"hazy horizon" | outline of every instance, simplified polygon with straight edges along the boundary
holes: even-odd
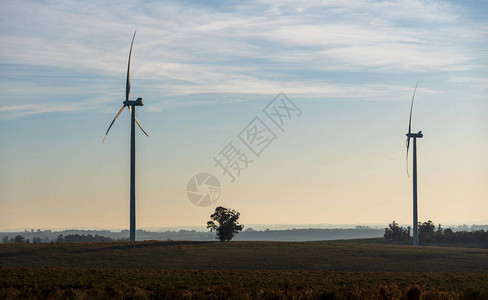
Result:
[[[245,225],[244,230],[251,228],[255,230],[277,230],[300,229],[353,229],[357,226],[362,226],[380,229],[387,227],[393,220],[386,224],[328,224],[324,223],[318,224],[247,224],[239,223]],[[68,227],[50,228],[40,228],[36,227],[30,228],[6,228],[0,229],[0,232],[22,232],[26,230],[30,231],[31,229],[38,230],[36,229],[45,230],[57,231],[68,230],[101,230],[118,231],[127,230],[130,228],[116,228],[94,227],[85,226],[73,227],[66,226]],[[155,226],[151,227],[139,227],[138,229],[157,232],[162,231],[185,230],[199,230],[208,231],[205,225],[184,225],[182,226],[167,226],[159,227]],[[441,224],[443,228],[469,226],[467,227],[476,226],[488,226],[488,221],[483,222],[466,223],[450,224]],[[401,226],[411,226],[411,223],[397,223]],[[440,223],[432,220],[437,225]]]

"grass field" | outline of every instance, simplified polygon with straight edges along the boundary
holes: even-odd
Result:
[[[110,242],[106,243],[62,243],[46,244],[0,245],[0,298],[7,298],[141,298],[252,298],[339,299],[343,298],[374,299],[388,299],[415,298],[420,295],[425,299],[488,299],[488,250],[470,248],[420,247],[353,243],[307,242],[233,242],[229,243],[207,242]]]

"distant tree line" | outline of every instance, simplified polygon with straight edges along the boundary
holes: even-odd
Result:
[[[454,231],[450,228],[444,229],[440,224],[436,227],[434,223],[430,220],[422,223],[418,222],[418,229],[419,243],[488,243],[488,230],[481,229],[472,231]],[[404,228],[394,221],[385,229],[384,237],[386,240],[401,241],[410,241],[410,227]]]
[[[16,235],[15,237],[11,237],[5,236],[2,238],[2,242],[5,243],[12,243],[19,244],[30,243],[30,241],[31,240],[27,239],[21,235]]]
[[[62,233],[56,240],[56,242],[104,242],[115,241],[111,238],[98,235],[93,236],[90,234],[86,235],[82,234],[83,235],[77,234],[71,234],[63,237]]]
[[[116,241],[121,241],[126,240],[129,235],[129,230],[114,231],[106,230],[77,230],[73,229],[57,231],[45,230],[36,229],[38,230],[28,230],[16,232],[0,232],[0,238],[7,236],[7,241],[3,240],[4,243],[13,243],[16,235],[20,235],[25,238],[24,243],[28,238],[30,242],[38,243],[39,242],[45,243],[56,242],[60,234],[64,236],[73,235],[90,235],[94,236],[97,235],[110,238]],[[200,240],[204,241],[212,240],[215,236],[213,233],[194,230],[187,230],[183,229],[176,231],[172,231],[156,232],[139,229],[137,232],[137,240],[166,240],[170,239],[175,240]]]
[[[103,242],[114,241],[114,239],[98,235],[93,236],[90,234],[86,235],[82,234],[83,235],[77,234],[70,234],[64,237],[61,233],[57,238],[57,239],[50,242]],[[2,240],[3,243],[28,244],[32,242],[28,239],[27,239],[21,235],[16,235],[15,237],[9,238],[8,236],[4,236]],[[34,237],[32,243],[35,243],[49,242],[49,240],[40,238]]]
[[[251,228],[244,230],[234,237],[233,240],[301,241],[344,239],[370,238],[381,237],[386,233],[385,228],[375,228],[360,226],[354,228],[328,228],[330,229],[316,228],[279,229],[255,230]],[[1,242],[6,243],[42,243],[57,242],[59,235],[63,235],[63,242],[65,237],[86,235],[107,237],[115,241],[122,241],[130,235],[128,230],[115,231],[103,230],[80,230],[71,229],[56,231],[36,229],[14,232],[0,232]],[[169,230],[162,232],[142,230],[142,229],[137,230],[137,240],[184,240],[207,241],[213,240],[216,236],[214,232],[204,231],[203,225],[201,230]],[[442,229],[442,236],[437,235],[435,241],[440,241],[443,236],[447,237],[445,243],[449,240],[461,241],[466,240],[479,240],[478,235],[488,232],[488,224],[483,225],[468,225],[454,226],[447,229]],[[402,243],[407,243],[411,239],[412,229],[408,233],[408,227],[402,228],[395,222],[395,225],[387,235],[390,240],[403,240]],[[437,227],[430,226],[426,226],[427,240],[432,236],[432,231],[437,232]],[[474,232],[458,234],[460,231],[465,232]],[[421,241],[427,241],[422,236]],[[402,229],[398,231],[397,227]]]

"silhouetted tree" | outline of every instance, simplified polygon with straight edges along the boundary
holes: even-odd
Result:
[[[438,243],[445,244],[457,244],[462,243],[483,245],[483,247],[488,247],[488,231],[484,231],[483,229],[470,231],[465,230],[455,231],[449,228],[445,229],[442,228],[441,224],[438,224],[437,229],[433,222],[431,220],[421,223],[420,221],[418,224],[419,242],[426,244]],[[385,230],[384,238],[397,241],[409,239],[410,227],[406,230],[401,227],[400,228],[396,222],[392,222]],[[466,227],[460,227],[463,229]]]
[[[442,224],[438,224],[437,230],[435,231],[434,236],[434,240],[438,242],[443,241],[444,239],[444,230],[441,225]]]
[[[451,228],[446,228],[448,229],[445,229],[443,233],[444,235],[444,239],[447,240],[451,240],[454,233]]]
[[[14,243],[19,244],[23,244],[25,242],[25,238],[21,235],[17,235],[14,240]]]
[[[230,241],[234,236],[237,233],[243,229],[245,225],[239,225],[238,220],[241,213],[220,206],[216,208],[214,213],[210,216],[211,220],[207,222],[207,228],[211,228],[211,231],[216,231],[216,239],[219,239],[221,241]]]
[[[419,231],[419,242],[427,242],[434,241],[435,237],[435,227],[434,223],[430,220],[427,221],[429,222],[420,223],[419,221],[418,233]]]
[[[394,220],[389,226],[388,228],[385,228],[385,232],[384,235],[385,239],[390,239],[396,241],[408,241],[410,237],[410,227],[405,228],[401,227]]]
[[[8,243],[9,241],[9,237],[8,236],[4,236],[2,239],[3,244],[4,243]]]

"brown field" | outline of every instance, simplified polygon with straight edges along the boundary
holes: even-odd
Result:
[[[285,242],[233,242],[229,243],[207,242],[101,242],[93,243],[27,244],[22,245],[6,244],[0,245],[0,298],[69,298],[80,299],[104,298],[177,299],[181,298],[294,299],[413,299],[420,297],[424,299],[488,299],[488,249],[433,247],[419,247],[352,243],[306,242],[289,243]]]

